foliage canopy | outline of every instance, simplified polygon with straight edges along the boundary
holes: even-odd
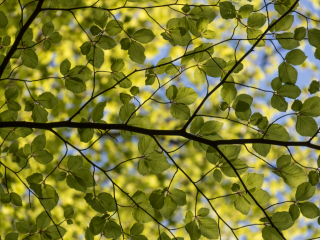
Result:
[[[319,75],[320,45],[320,18],[312,10],[320,7],[318,1],[280,0],[195,1],[118,0],[2,0],[0,4],[0,130],[0,238],[7,240],[28,239],[130,239],[134,240],[163,239],[262,239],[266,240],[319,238],[320,213],[318,192],[320,169],[320,159],[317,152],[320,148],[318,119],[320,115]]]

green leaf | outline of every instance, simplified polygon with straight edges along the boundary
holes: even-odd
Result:
[[[36,224],[38,229],[42,230],[47,228],[50,224],[51,223],[51,219],[49,215],[51,213],[47,213],[46,211],[44,211],[38,215],[36,219]]]
[[[318,48],[315,50],[315,54],[314,55],[316,59],[320,60],[320,48]]]
[[[71,64],[69,60],[67,59],[66,59],[63,61],[62,62],[60,66],[60,73],[65,76],[66,75],[67,75],[71,67]]]
[[[297,70],[291,65],[288,63],[284,62],[280,64],[278,69],[280,78],[283,83],[295,84],[297,80],[298,74]]]
[[[308,89],[308,91],[311,93],[309,94],[313,94],[319,91],[320,90],[320,86],[319,81],[313,80],[310,85]]]
[[[194,76],[195,80],[201,84],[204,84],[206,80],[206,75],[205,71],[200,68],[196,68],[194,72]]]
[[[249,173],[245,175],[242,178],[243,183],[245,184],[248,190],[254,189],[258,189],[262,187],[263,182],[264,178],[264,176],[263,174],[253,173]],[[240,191],[244,191],[245,189],[241,183]]]
[[[106,223],[106,219],[102,218],[103,217],[95,216],[97,217],[93,217],[90,222],[89,227],[90,231],[93,235],[97,235],[101,233],[102,232],[104,227]]]
[[[5,96],[6,100],[10,101],[16,99],[19,95],[19,91],[18,87],[14,86],[12,87],[10,87],[5,90]]]
[[[83,163],[83,160],[81,156],[70,156],[70,158],[68,160],[67,166],[69,171],[74,171],[82,167]]]
[[[21,195],[16,194],[18,193],[12,192],[10,193],[11,199],[11,203],[16,206],[22,206],[22,200],[20,196]]]
[[[145,47],[144,49],[143,45],[138,42],[133,41],[130,46],[128,50],[128,53],[131,60],[135,62],[140,64],[144,64],[144,62],[146,58],[144,53],[145,51]]]
[[[299,186],[302,183],[307,181],[307,177],[303,169],[296,165],[288,165],[290,166],[283,167],[280,171],[280,177],[282,177],[285,183],[289,186],[293,188],[295,188]]]
[[[294,39],[300,41],[304,39],[306,35],[306,31],[307,32],[305,27],[298,27],[300,28],[296,28],[294,32]]]
[[[294,16],[292,15],[288,15],[284,17],[275,25],[275,31],[277,32],[282,31],[286,31],[290,29],[294,21]]]
[[[102,9],[99,9],[99,8],[95,10],[93,16],[93,20],[96,25],[97,25],[102,29],[106,26],[108,19],[109,15],[107,11]]]
[[[279,158],[277,160],[276,164],[278,168],[282,168],[290,165],[291,161],[291,156],[289,155],[284,155]]]
[[[308,175],[309,181],[311,185],[316,186],[318,184],[319,180],[319,176],[317,172],[313,170],[311,170]]]
[[[11,40],[10,36],[5,36],[3,39],[3,46],[9,46],[11,44]]]
[[[156,190],[154,190],[151,194],[149,198],[149,200],[153,208],[159,210],[164,206],[165,191],[160,189]]]
[[[146,161],[149,166],[151,170],[157,173],[163,172],[163,171],[167,170],[171,166],[167,161],[166,157],[162,154],[158,153],[154,151],[147,156]]]
[[[61,239],[61,235],[63,237],[67,231],[67,230],[60,226],[57,226],[57,227],[54,225],[50,226],[47,230],[46,228],[45,234],[46,232],[53,240],[57,239]]]
[[[162,209],[161,207],[160,211],[162,215],[165,219],[169,219],[173,213],[177,208],[177,204],[175,204],[170,196],[166,196],[164,199],[164,203]]]
[[[143,156],[153,152],[157,147],[157,144],[153,138],[147,135],[146,135],[139,141],[138,146],[139,153]]]
[[[302,136],[308,136],[312,137],[318,130],[318,126],[316,122],[313,117],[301,115],[300,114],[297,118],[296,127],[297,132]]]
[[[34,153],[38,151],[40,151],[44,149],[46,145],[46,138],[45,134],[43,134],[38,136],[32,141],[31,146],[31,152]]]
[[[51,46],[51,42],[49,40],[45,40],[44,42],[44,46],[45,50],[50,50]]]
[[[223,125],[223,123],[222,122],[211,120],[213,121],[208,121],[203,124],[200,130],[199,134],[202,136],[210,135],[215,134],[216,134],[222,129]]]
[[[246,194],[245,197],[252,205],[256,205],[255,200],[254,202],[253,198],[261,205],[262,205],[266,204],[269,201],[271,197],[269,193],[266,191],[262,189],[257,189],[259,190],[256,190],[252,193],[253,197],[252,199],[251,196],[250,196]]]
[[[94,108],[91,113],[91,117],[93,122],[97,122],[101,120],[103,117],[104,113],[104,109],[106,106],[106,101],[102,102],[101,102],[97,104]]]
[[[151,216],[154,216],[154,211],[151,205],[147,204],[140,204],[138,208],[134,210],[132,214],[134,219],[138,222],[141,223],[147,223],[154,220],[153,219]],[[145,210],[142,210],[143,209]]]
[[[31,175],[26,178],[26,179],[30,186],[31,183],[41,183],[39,182],[43,181],[43,177],[42,174],[38,173],[35,173]]]
[[[129,103],[124,105],[120,108],[119,117],[122,122],[124,122],[128,121],[129,117],[132,115],[132,117],[135,117],[135,112],[133,115],[131,114],[135,111],[135,105],[133,103]]]
[[[82,93],[82,92],[86,91],[86,87],[85,83],[84,83],[81,81],[77,79],[70,79],[72,78],[68,79],[70,78],[66,79],[65,84],[66,84],[66,88],[76,94],[78,93]]]
[[[309,115],[313,117],[317,117],[320,116],[320,98],[316,96],[309,98],[303,103],[301,110],[300,108],[300,113],[304,115]]]
[[[277,212],[273,214],[271,219],[275,226],[280,230],[286,230],[290,228],[294,223],[294,222],[291,217],[291,216],[288,212],[282,211],[284,212]]]
[[[89,169],[81,168],[74,171],[72,171],[72,174],[80,185],[84,187],[93,187],[94,183],[93,177]]]
[[[245,215],[249,215],[248,214],[250,211],[250,203],[242,196],[238,196],[238,194],[235,198],[234,203],[235,209],[236,209],[240,212]]]
[[[53,155],[47,151],[46,150],[42,150],[40,151],[36,151],[38,152],[34,153],[34,159],[38,162],[44,165],[48,164],[49,163],[53,160]]]
[[[205,30],[202,34],[203,37],[207,39],[214,39],[216,37],[216,33],[214,31],[210,30]]]
[[[220,147],[221,152],[223,153],[225,157],[231,161],[236,159],[238,156],[240,152],[241,147],[239,146],[235,146],[232,145],[228,146]],[[225,163],[227,164],[222,156],[219,155],[218,152],[217,152],[211,147],[212,148],[208,148],[206,155],[207,158],[209,162],[215,165],[219,163]],[[211,150],[213,150],[215,151],[211,151]]]
[[[287,53],[285,58],[287,62],[293,65],[301,65],[307,58],[307,57],[302,50],[298,49],[295,49]]]
[[[56,177],[57,181],[64,181],[67,176],[66,172],[59,172]]]
[[[198,96],[198,95],[192,88],[182,87],[180,89],[179,87],[177,94],[175,98],[173,99],[175,103],[177,103],[189,105],[195,102]]]
[[[11,198],[10,194],[3,194],[5,195],[1,195],[1,202],[5,204],[6,204],[11,202]]]
[[[253,11],[253,5],[247,4],[242,6],[241,6],[238,12],[238,14],[241,18],[245,18],[249,17],[249,16]]]
[[[257,126],[259,124],[262,122],[263,116],[259,113],[254,113],[250,118],[250,123]]]
[[[319,209],[314,203],[310,202],[305,202],[303,203],[298,203],[298,205],[303,216],[310,219],[313,219],[319,216],[320,212]]]
[[[16,111],[20,111],[21,109],[20,103],[19,105],[18,103],[14,101],[10,101],[8,102],[7,103],[8,109]]]
[[[193,134],[195,134],[200,130],[204,123],[204,121],[203,117],[199,116],[196,116],[192,122],[190,128],[190,132]]]
[[[246,163],[242,160],[238,158],[230,162],[237,171],[240,176],[248,170],[248,167]],[[235,172],[231,166],[226,162],[224,162],[220,168],[220,169],[226,176],[231,177],[237,177],[236,173]]]
[[[283,238],[284,237],[280,236],[278,232],[273,228],[267,226],[262,229],[262,236],[264,240],[282,240]]]
[[[272,124],[268,131],[266,135],[266,139],[282,141],[289,141],[290,139],[290,137],[287,131],[282,125],[278,124]]]
[[[5,240],[18,240],[19,234],[20,233],[10,232],[12,233],[8,233],[5,238]]]
[[[130,103],[131,99],[132,101],[132,96],[128,94],[124,93],[120,93],[120,100],[121,100],[123,104],[127,104]]]
[[[90,27],[90,32],[93,33],[91,34],[95,36],[99,34],[100,32],[101,34],[101,29],[95,25],[94,25]]]
[[[298,206],[295,204],[291,204],[289,210],[289,212],[291,216],[293,221],[294,221],[298,219],[300,215],[300,211]]]
[[[122,31],[123,27],[123,23],[120,21],[114,20],[110,20],[107,25],[105,29],[106,32],[111,36],[115,36]]]
[[[245,94],[241,94],[237,96],[233,103],[232,107],[235,111],[240,112],[244,112],[249,109],[253,101],[253,98],[249,95]]]
[[[130,231],[130,235],[138,235],[142,233],[144,229],[144,225],[140,223],[136,223],[131,227]]]
[[[200,208],[197,212],[197,216],[204,217],[205,217],[209,214],[210,210],[207,208]]]
[[[31,49],[25,49],[22,53],[21,60],[23,65],[29,68],[34,69],[38,66],[38,57],[36,53]]]
[[[294,99],[300,96],[301,92],[301,91],[298,86],[289,84],[283,84],[277,91],[277,93],[281,96],[290,98]]]
[[[182,11],[186,13],[190,11],[190,6],[187,4],[185,4],[181,9]]]
[[[87,61],[93,66],[99,69],[100,69],[104,62],[104,53],[102,49],[98,47],[91,47],[89,52],[86,56]]]
[[[130,88],[132,84],[132,82],[121,72],[113,72],[112,77],[113,75],[114,80],[118,82],[120,87],[123,88]]]
[[[313,28],[308,30],[308,40],[310,44],[311,45],[317,48],[320,48],[320,30],[318,29]]]
[[[297,112],[298,111],[302,108],[302,102],[299,100],[295,100],[292,105],[291,108],[292,110]]]
[[[53,25],[52,21],[48,21],[50,22],[45,23],[42,28],[43,35],[47,37],[48,36],[52,34],[50,33],[52,33],[54,29],[54,25]]]
[[[288,104],[283,96],[279,96],[275,94],[274,94],[271,99],[271,106],[281,112],[286,112],[288,108]]]
[[[177,87],[175,85],[171,85],[166,91],[166,96],[170,101],[176,98],[178,91]]]
[[[202,32],[207,29],[207,27],[209,23],[209,19],[205,17],[202,17],[198,19],[196,25],[198,31],[201,32]]]
[[[193,240],[197,240],[201,237],[201,233],[199,228],[196,223],[194,219],[193,221],[189,222],[185,227],[186,230],[190,236],[190,239]]]
[[[251,40],[248,40],[248,42],[252,45],[254,45],[261,36],[262,36],[263,32],[261,30],[252,28],[247,28],[247,38]],[[265,46],[265,42],[266,42],[265,40],[261,40],[257,45],[257,47],[261,47]]]
[[[57,99],[53,94],[49,92],[44,92],[46,93],[43,93],[38,97],[36,101],[45,108],[47,109],[51,109],[55,108],[58,103],[58,101]]]
[[[220,182],[221,182],[222,178],[222,174],[220,170],[219,169],[215,169],[215,171],[213,173],[213,177],[215,181]]]
[[[259,154],[265,157],[270,152],[271,146],[270,144],[252,144],[254,150]],[[259,136],[259,137],[263,137],[261,136],[263,135]]]
[[[139,190],[132,196],[132,199],[138,204],[144,203],[147,199],[146,194],[143,192]]]
[[[145,176],[144,175],[148,174],[149,170],[149,167],[146,161],[147,160],[141,159],[140,159],[138,163],[138,171],[141,175]]]
[[[233,83],[224,83],[220,94],[221,94],[221,98],[230,105],[236,97],[237,93],[237,89],[235,87]]]
[[[87,143],[88,142],[93,138],[94,133],[94,129],[86,128],[80,128],[78,129],[78,133],[80,136],[80,141],[83,142]],[[87,123],[88,121],[86,119],[82,118],[81,121],[81,123]]]
[[[59,32],[55,32],[51,34],[48,39],[51,43],[58,44],[62,39],[62,37]]]
[[[0,11],[0,27],[1,29],[5,29],[6,25],[7,27],[8,21],[7,16],[3,13],[5,12]]]
[[[185,104],[181,103],[182,104],[178,104],[174,103],[175,104],[171,104],[170,108],[170,112],[171,116],[179,120],[187,120],[191,117],[190,112],[190,111],[189,107]]]
[[[47,119],[48,113],[42,106],[35,104],[33,109],[32,112],[32,116],[31,116],[34,122],[45,123],[48,121],[48,117]]]
[[[169,191],[169,195],[171,198],[173,202],[174,203],[178,206],[183,206],[187,204],[186,197],[186,193],[184,191],[174,188]]]
[[[299,47],[300,45],[299,41],[293,39],[294,35],[293,33],[285,33],[281,34],[278,34],[277,33],[276,38],[279,42],[282,47],[283,48],[289,50]]]
[[[295,197],[297,201],[304,201],[309,199],[315,194],[316,188],[316,187],[311,185],[311,183],[307,182],[303,182],[305,183],[300,184],[297,189],[296,192]]]
[[[116,222],[112,221],[108,221],[106,224],[104,231],[104,236],[107,238],[117,239],[121,236],[122,230],[121,228]]]
[[[69,219],[73,217],[74,216],[74,212],[73,208],[68,208],[64,210],[64,217],[67,219]]]
[[[97,45],[101,48],[105,50],[109,50],[114,48],[117,44],[114,39],[108,36],[97,36],[95,39]]]
[[[139,88],[140,87],[134,86],[130,89],[130,93],[134,96],[138,95],[140,91]]]
[[[114,72],[117,72],[122,70],[122,69],[125,65],[124,61],[122,59],[118,59],[114,61],[111,66],[111,70]]]
[[[260,13],[253,13],[249,16],[248,20],[247,25],[252,28],[260,28],[265,24],[266,20],[266,16],[264,14]]]
[[[151,30],[147,29],[141,29],[134,33],[134,36],[133,34],[132,38],[141,43],[145,43],[144,44],[151,42],[155,37],[155,36]]]
[[[202,62],[203,62],[211,58],[211,57],[214,52],[213,44],[211,43],[205,43],[195,48],[193,52],[195,52],[194,57],[195,61],[199,63]]]
[[[218,239],[219,237],[219,231],[218,226],[215,220],[211,218],[207,217],[202,217],[199,219],[200,229],[201,235],[209,239]]]
[[[20,233],[25,234],[29,233],[29,226],[27,222],[21,221],[19,222],[15,222],[15,226],[17,231]]]
[[[223,72],[222,69],[224,69],[227,63],[223,59],[215,57],[213,58],[211,60],[211,58],[202,65],[202,69],[206,72],[206,74],[212,77],[218,78],[219,76],[220,78]]]
[[[230,2],[228,1],[224,1],[226,2],[220,2],[219,5],[221,17],[224,19],[232,19],[236,17],[236,14],[237,12],[234,5]]]

